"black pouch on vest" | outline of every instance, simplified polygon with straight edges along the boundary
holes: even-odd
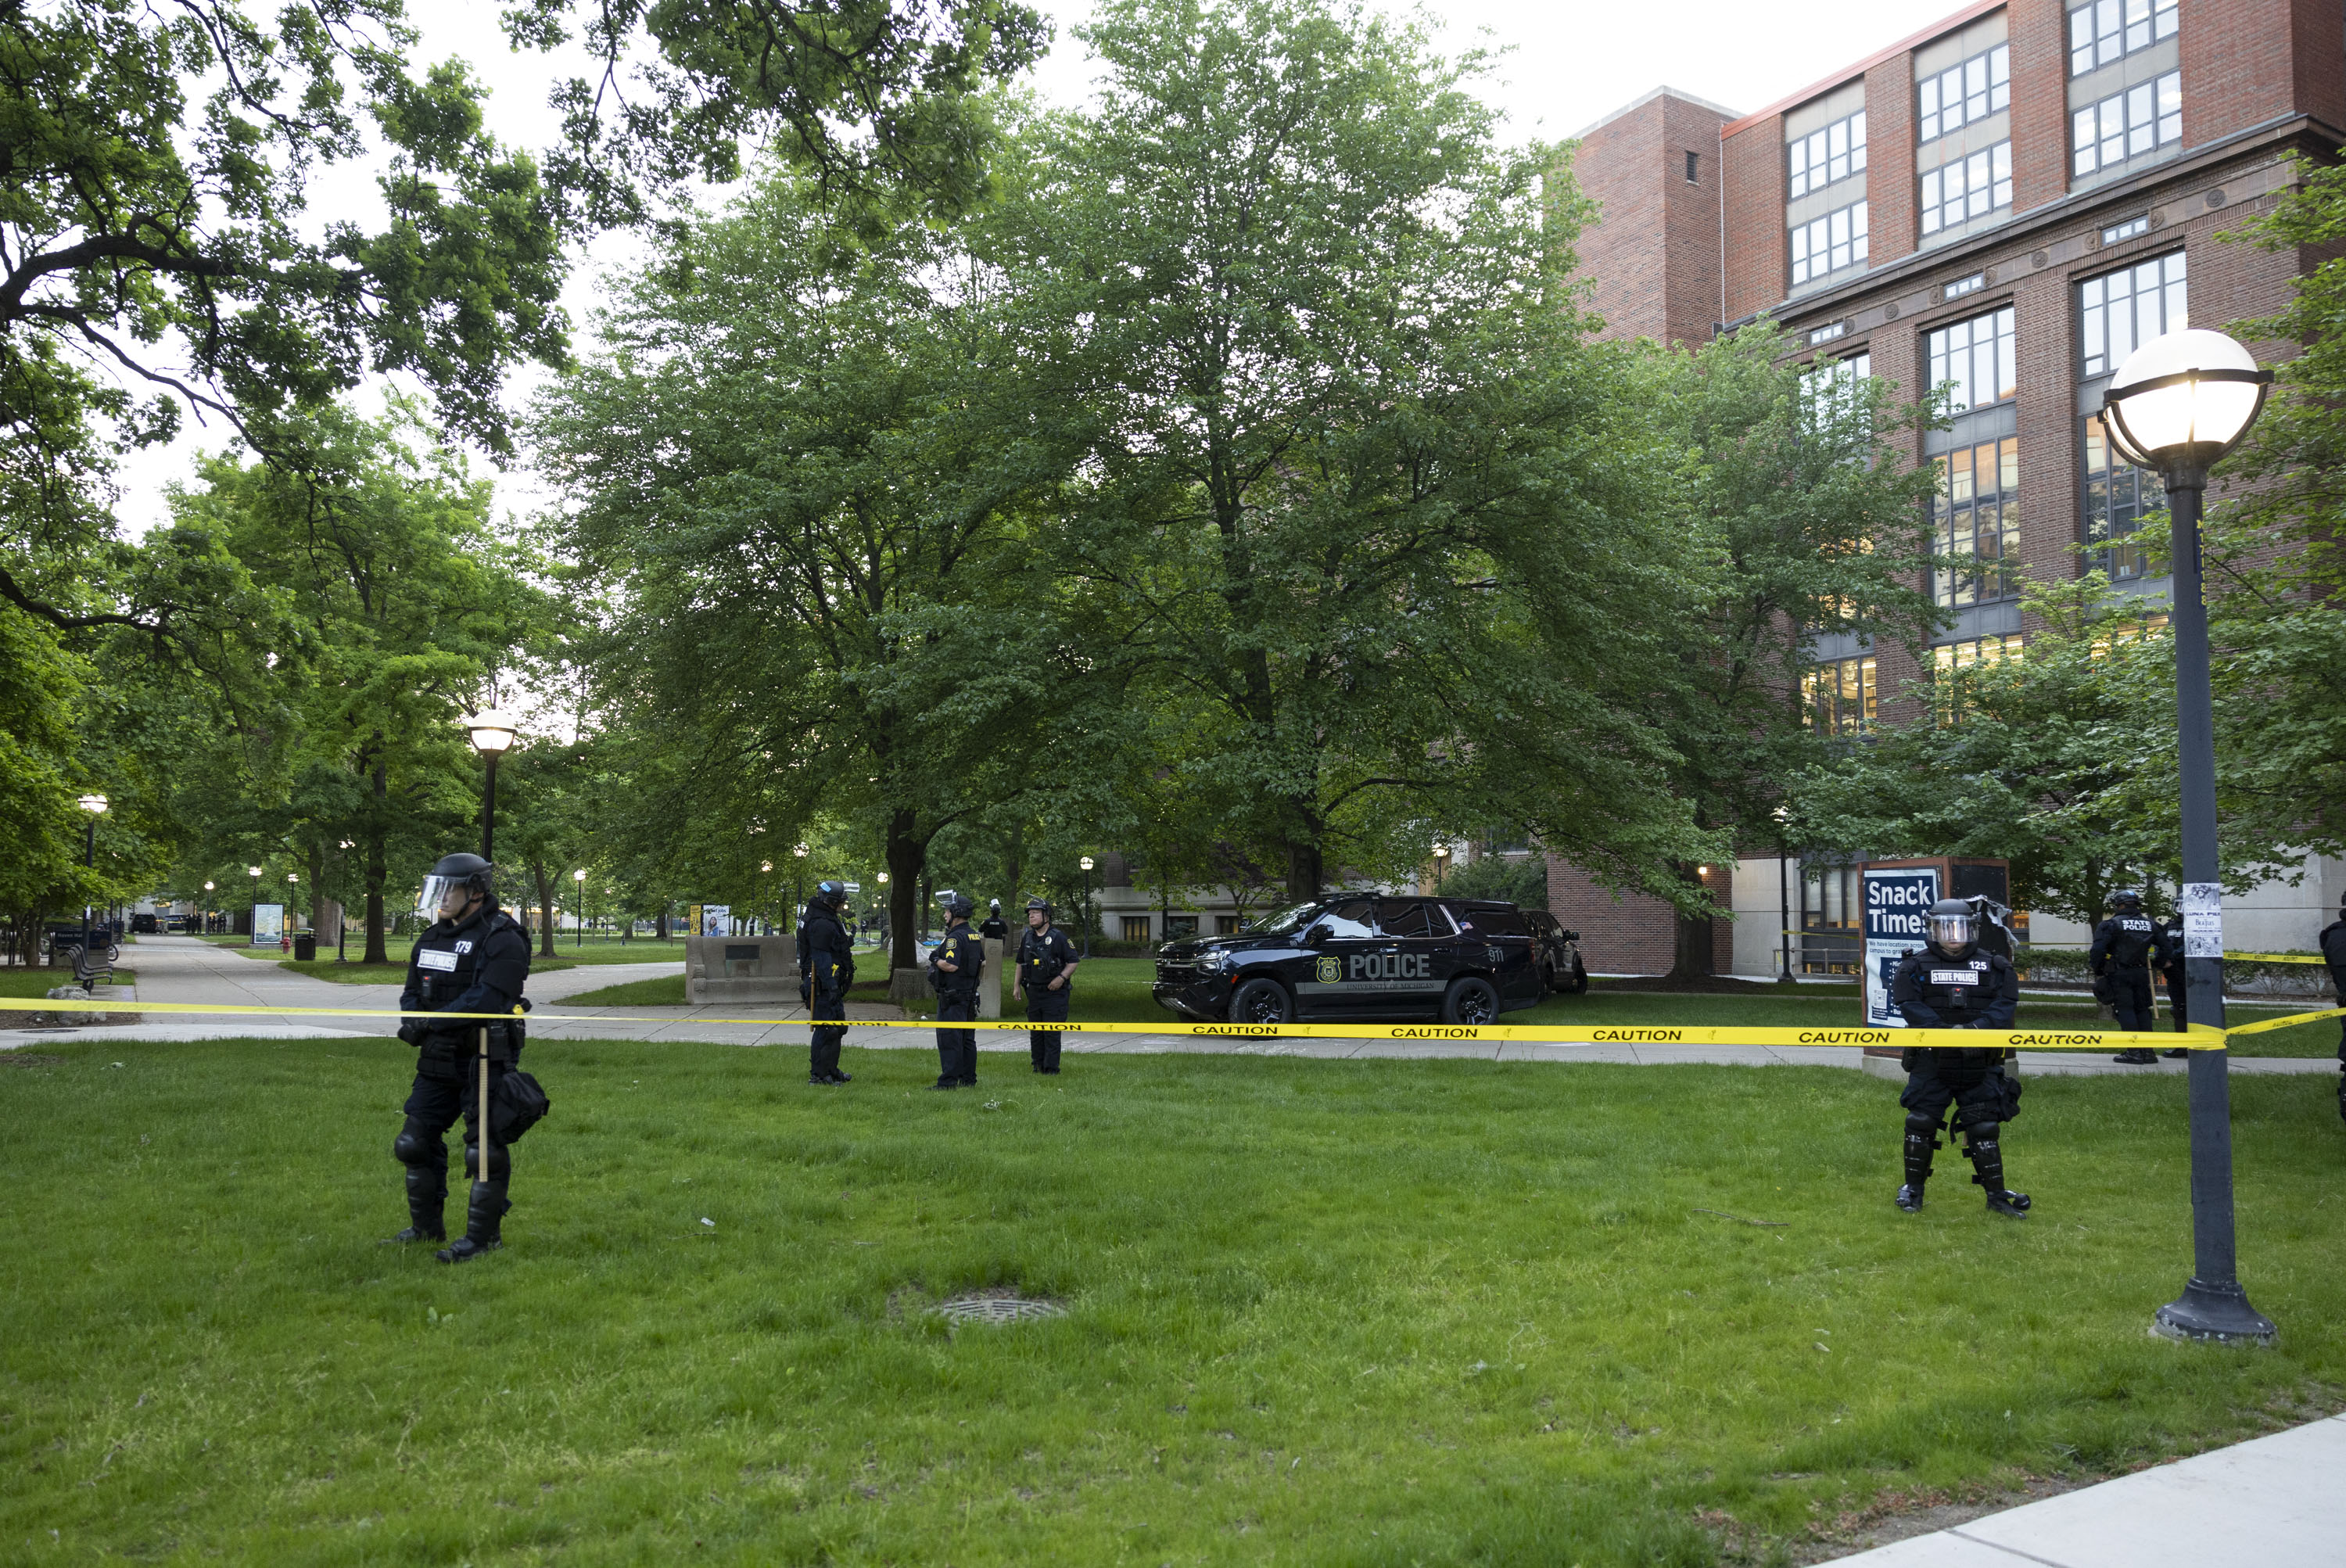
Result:
[[[494,1138],[499,1145],[510,1145],[517,1141],[550,1111],[550,1102],[537,1080],[528,1073],[514,1069],[496,1077],[492,1084],[492,1127]]]

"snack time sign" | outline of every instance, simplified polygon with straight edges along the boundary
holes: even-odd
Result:
[[[1927,941],[1927,917],[1930,907],[1943,896],[1943,873],[1940,865],[1867,866],[1862,870],[1864,1009],[1868,1027],[1904,1027],[1904,1018],[1892,1005],[1889,992],[1891,978],[1899,962],[1910,952],[1923,947]]]

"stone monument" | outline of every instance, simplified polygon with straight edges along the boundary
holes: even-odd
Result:
[[[800,983],[795,934],[758,936],[687,935],[687,1002],[692,1004],[724,1003],[798,1004]]]

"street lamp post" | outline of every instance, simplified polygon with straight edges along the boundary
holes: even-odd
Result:
[[[762,860],[760,864],[760,881],[758,895],[760,922],[766,930],[760,934],[771,934],[771,922],[768,917],[763,901],[770,885],[767,880],[774,871],[771,860]]]
[[[209,934],[209,921],[210,896],[215,891],[215,882],[209,879],[203,885],[207,896],[202,921],[206,934]]]
[[[491,708],[464,720],[474,748],[485,760],[481,858],[494,863],[493,843],[495,779],[499,759],[513,744],[517,730],[511,719],[503,711]]]
[[[1780,983],[1797,984],[1793,972],[1790,921],[1791,917],[1789,887],[1790,855],[1788,831],[1790,814],[1789,808],[1780,805],[1770,814],[1778,826],[1780,858],[1780,939],[1782,959],[1782,972]]]
[[[2159,472],[2168,494],[2171,522],[2171,626],[2175,638],[2187,1007],[2193,1024],[2223,1027],[2219,876],[2209,641],[2201,583],[2199,524],[2208,470],[2236,446],[2261,410],[2271,378],[2242,346],[2220,332],[2190,329],[2165,335],[2139,347],[2119,368],[2106,394],[2100,418],[2114,449],[2131,463]],[[2158,1310],[2154,1328],[2172,1339],[2270,1343],[2276,1327],[2250,1305],[2237,1271],[2228,1050],[2192,1050],[2188,1068],[2195,1270],[2181,1297]]]
[[[337,946],[336,963],[344,963],[348,962],[344,951],[347,931],[346,911],[340,899],[335,901],[338,913],[337,925]],[[339,848],[344,854],[355,845],[353,840],[344,840],[339,841]],[[347,890],[347,881],[342,883]],[[346,874],[346,866],[342,874]]]
[[[250,866],[247,871],[252,880],[251,911],[248,934],[248,947],[257,944],[258,932],[257,911],[260,882],[263,869],[259,866]]]
[[[793,875],[793,900],[790,926],[793,932],[799,929],[802,916],[802,876],[806,859],[810,852],[810,846],[803,840],[794,846],[793,853],[796,863]]]
[[[87,816],[86,830],[85,869],[94,872],[95,829],[97,819],[107,811],[108,805],[107,798],[101,794],[92,793],[79,797],[77,804]],[[88,930],[93,918],[94,907],[86,902],[84,915],[84,942],[89,942]]]
[[[572,873],[574,881],[578,884],[578,909],[573,912],[578,920],[578,936],[575,945],[577,950],[583,951],[585,922],[583,912],[586,907],[586,896],[583,889],[587,874],[585,869],[579,868]]]
[[[1082,958],[1088,959],[1090,874],[1095,866],[1095,860],[1086,854],[1079,859],[1079,867],[1084,874],[1082,904],[1083,939]]]

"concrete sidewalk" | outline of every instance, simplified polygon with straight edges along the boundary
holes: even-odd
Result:
[[[1348,1038],[1244,1039],[1169,1033],[1069,1034],[1064,1044],[1069,1055],[1188,1054],[1352,1059],[1444,1059],[1627,1064],[1819,1065],[1857,1070],[1862,1054],[1853,1048],[1576,1041],[1490,1043]],[[803,1006],[562,1007],[562,997],[677,971],[672,962],[584,965],[532,978],[527,993],[540,1013],[562,1012],[566,1020],[533,1017],[528,1031],[533,1041],[601,1039],[804,1049],[809,1027]],[[395,1009],[399,988],[390,985],[343,985],[303,976],[195,939],[146,937],[138,943],[138,997],[141,1002]],[[76,1030],[0,1030],[0,1050],[79,1036],[118,1040],[190,1041],[239,1037],[309,1038],[395,1033],[395,1019],[222,1014]],[[2162,1059],[2153,1066],[2121,1065],[2094,1053],[2023,1052],[2022,1075],[2184,1074],[2187,1063]],[[851,1007],[846,1045],[859,1049],[933,1051],[933,1028],[856,1028],[856,1021],[898,1016],[892,1007],[859,1004]],[[2335,1074],[2338,1064],[2330,1058],[2246,1058],[2231,1060],[2234,1074]],[[982,1055],[1025,1054],[1023,1032],[985,1030],[977,1036]],[[728,1023],[745,1016],[779,1022]]]
[[[2346,1562],[2346,1492],[2337,1479],[2346,1469],[2346,1415],[2341,1415],[1971,1521],[1961,1525],[1834,1561],[1853,1568],[2208,1568],[2211,1565],[2250,1565],[2254,1568],[2337,1568]],[[2178,1348],[2177,1354],[2254,1353]]]

